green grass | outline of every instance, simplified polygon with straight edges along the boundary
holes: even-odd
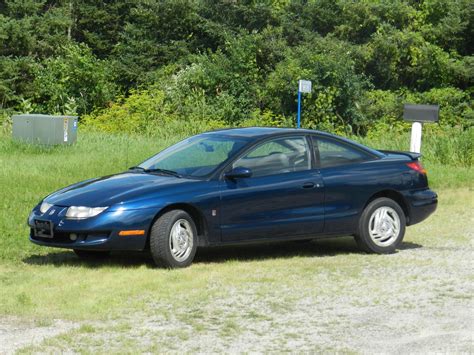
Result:
[[[103,338],[88,336],[102,334],[104,327],[101,322],[112,322],[111,339],[117,338],[117,344],[107,350],[121,352],[179,350],[162,343],[163,339],[187,341],[198,334],[204,335],[218,328],[217,336],[224,339],[234,338],[246,331],[241,322],[249,320],[281,327],[274,315],[298,312],[297,304],[303,300],[331,298],[335,295],[349,295],[353,305],[366,304],[358,298],[367,293],[374,295],[373,304],[385,303],[380,286],[387,274],[382,271],[432,268],[434,261],[430,258],[399,258],[359,253],[351,237],[307,244],[281,243],[272,245],[204,250],[198,252],[196,261],[189,269],[171,270],[156,269],[147,254],[117,254],[104,261],[81,261],[70,251],[38,247],[29,242],[26,219],[31,208],[43,197],[54,190],[82,179],[113,173],[134,165],[178,139],[168,139],[116,136],[90,132],[80,134],[78,143],[70,147],[41,148],[12,142],[7,136],[0,136],[0,315],[12,315],[34,320],[40,325],[49,325],[55,318],[83,322],[79,329],[47,340],[38,347],[26,348],[25,352],[69,350],[82,352],[105,347]],[[451,222],[458,219],[469,221],[474,205],[474,188],[470,168],[442,165],[425,161],[432,184],[440,194],[439,211],[428,222],[409,228],[404,249],[423,247],[442,248],[469,244],[469,239],[464,224]],[[136,317],[147,317],[154,315],[164,322],[177,322],[184,327],[183,333],[137,326]],[[414,274],[393,285],[393,292],[416,293],[420,287],[430,287],[430,279]],[[448,284],[439,296],[461,299],[465,296]],[[152,340],[144,345],[135,339],[139,330]],[[402,307],[417,307],[414,303],[404,302]],[[445,261],[440,261],[436,266],[443,269]],[[383,270],[379,273],[371,272],[372,268]],[[225,302],[234,298],[233,304]]]
[[[441,128],[436,126],[432,127],[428,126],[424,130],[421,149],[423,155],[422,159],[432,164],[461,167],[472,167],[474,164],[474,128],[464,129],[453,127],[445,127]],[[399,133],[389,132],[379,133],[366,137],[361,137],[355,136],[350,138],[377,149],[392,150],[409,150],[410,132]]]

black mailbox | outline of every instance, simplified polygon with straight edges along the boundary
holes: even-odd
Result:
[[[437,122],[439,119],[439,105],[409,104],[405,104],[404,107],[403,117],[405,121],[426,122]]]

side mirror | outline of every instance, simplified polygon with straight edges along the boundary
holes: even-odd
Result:
[[[243,167],[237,167],[225,173],[224,176],[227,179],[248,178],[251,177],[252,173],[250,169]]]

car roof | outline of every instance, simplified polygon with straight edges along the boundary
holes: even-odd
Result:
[[[347,138],[336,135],[326,132],[315,130],[296,128],[259,127],[245,127],[243,128],[232,128],[216,130],[204,133],[206,135],[215,135],[239,138],[251,141],[256,140],[274,135],[297,133],[298,134],[316,134],[318,135],[336,139],[356,146],[370,152],[375,155],[381,157],[385,155],[379,151],[366,146]]]
[[[287,133],[319,133],[328,134],[326,133],[312,130],[291,128],[262,127],[246,127],[242,128],[233,128],[216,130],[204,133],[207,134],[216,134],[220,135],[238,137],[251,138],[262,137],[272,135]]]

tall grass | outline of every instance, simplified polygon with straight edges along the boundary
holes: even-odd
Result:
[[[474,127],[466,130],[451,127],[447,127],[442,130],[426,130],[422,138],[422,145],[421,150],[423,155],[422,159],[430,164],[441,164],[459,167],[472,167],[474,164]],[[387,132],[384,134],[379,134],[376,136],[366,137],[352,136],[350,138],[377,149],[409,151],[410,132],[400,133],[395,133]]]

